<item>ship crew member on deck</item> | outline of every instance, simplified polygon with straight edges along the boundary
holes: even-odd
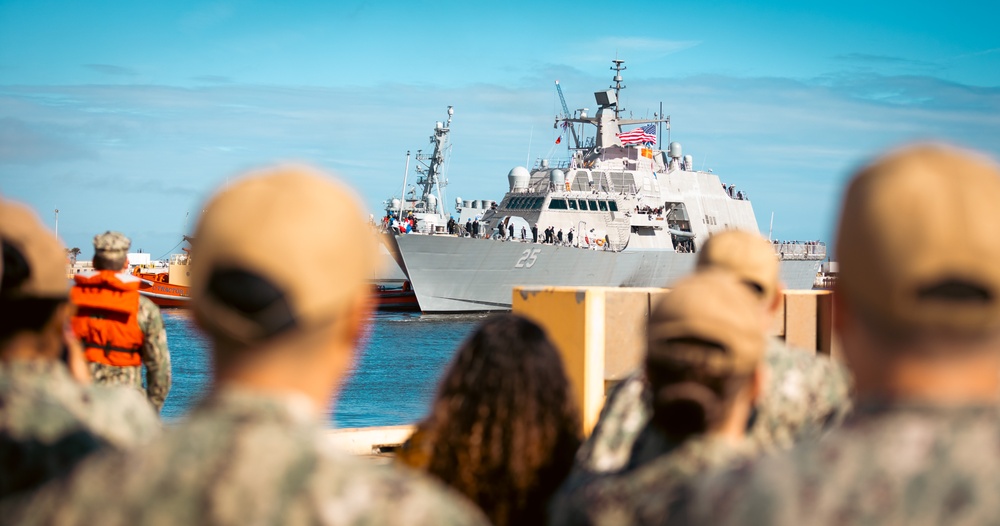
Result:
[[[171,366],[165,331],[159,308],[148,299],[139,294],[140,280],[123,271],[128,268],[127,254],[131,241],[121,233],[109,231],[94,237],[94,271],[75,275],[71,299],[78,309],[72,320],[73,331],[81,341],[95,381],[99,384],[129,385],[143,391],[142,367],[146,368],[145,392],[150,402],[157,411],[161,410],[171,386]]]
[[[532,230],[533,242],[533,243],[537,243],[538,241],[538,226],[536,222],[532,227],[531,232]]]

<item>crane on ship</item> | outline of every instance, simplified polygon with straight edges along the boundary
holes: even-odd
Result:
[[[569,111],[561,86],[558,80],[556,80],[555,84],[561,103],[564,114],[568,119],[573,116]],[[580,143],[575,129],[573,125],[564,121],[564,128],[569,128],[572,134],[574,142],[574,149],[580,149]]]

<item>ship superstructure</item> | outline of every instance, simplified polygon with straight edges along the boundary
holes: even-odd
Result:
[[[715,173],[695,170],[691,155],[683,155],[680,143],[671,142],[666,150],[657,148],[656,126],[669,125],[669,117],[658,115],[653,119],[623,119],[618,103],[622,82],[623,61],[614,61],[614,86],[594,94],[599,109],[592,117],[582,113],[557,117],[556,126],[593,126],[593,135],[579,144],[575,134],[570,159],[555,163],[542,159],[532,170],[517,166],[508,173],[509,190],[496,207],[484,212],[476,230],[485,241],[453,236],[397,236],[394,244],[424,311],[437,312],[510,309],[512,286],[520,285],[662,286],[692,270],[696,253],[713,232],[736,229],[759,232],[751,202],[745,193],[723,183]],[[790,288],[810,288],[825,252],[824,244],[776,245],[776,251],[782,258],[782,277]],[[641,125],[626,131],[622,127]]]

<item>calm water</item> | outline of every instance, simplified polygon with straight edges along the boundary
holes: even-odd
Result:
[[[330,417],[332,426],[344,428],[406,424],[416,422],[426,413],[438,381],[457,347],[487,315],[454,316],[440,316],[403,313],[377,313],[374,319],[368,345],[357,361]],[[163,315],[173,366],[173,384],[163,410],[163,417],[169,421],[182,418],[204,393],[211,376],[211,362],[206,338],[196,330],[187,310],[163,309]]]

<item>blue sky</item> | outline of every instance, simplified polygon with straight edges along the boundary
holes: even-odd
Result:
[[[764,233],[774,212],[776,238],[829,239],[843,184],[852,169],[885,148],[913,140],[940,139],[978,149],[1000,159],[1000,37],[994,26],[1000,12],[996,2],[839,2],[820,5],[804,2],[712,2],[633,4],[598,2],[505,2],[485,6],[467,2],[89,2],[0,0],[0,194],[32,204],[51,226],[55,207],[60,209],[60,236],[89,255],[92,234],[108,229],[122,230],[134,238],[134,246],[158,256],[169,251],[192,225],[208,193],[246,169],[288,159],[318,165],[351,182],[376,214],[385,198],[399,192],[406,151],[426,148],[431,126],[455,105],[448,197],[499,199],[507,188],[506,172],[528,159],[565,152],[554,147],[553,116],[561,111],[552,81],[561,81],[571,108],[594,107],[592,93],[608,86],[612,57],[626,59],[624,106],[636,116],[653,113],[661,101],[673,120],[672,137],[694,156],[696,168],[708,168],[749,193]]]

